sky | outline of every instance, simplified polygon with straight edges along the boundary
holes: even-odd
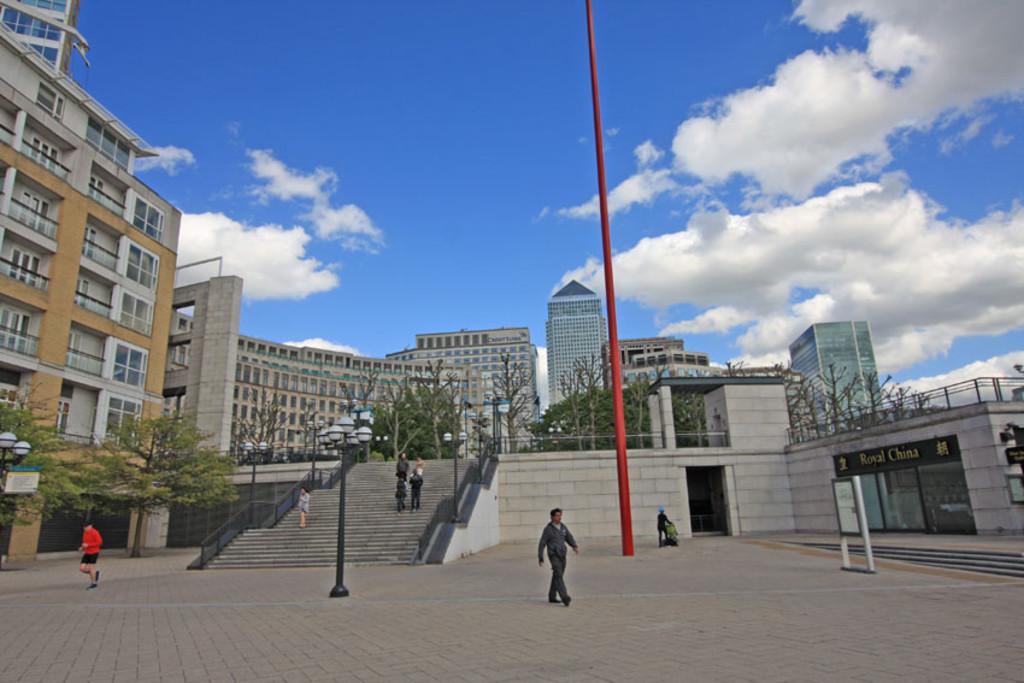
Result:
[[[747,366],[785,360],[789,342],[814,321],[864,319],[870,321],[880,373],[922,388],[977,375],[1014,374],[1012,364],[1024,362],[1024,54],[1019,40],[1024,4],[1013,0],[854,0],[746,1],[594,0],[620,338],[672,334],[719,363],[743,361]],[[183,212],[178,264],[222,255],[225,272],[246,278],[242,333],[284,342],[311,340],[376,356],[411,346],[417,333],[524,325],[543,348],[546,299],[573,277],[604,295],[584,2],[580,0],[328,2],[150,2],[84,0],[78,26],[91,44],[90,65],[73,64],[78,82],[162,154],[139,164],[139,176]],[[182,270],[181,282],[209,277],[210,269]]]

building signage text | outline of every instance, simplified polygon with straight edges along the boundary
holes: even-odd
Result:
[[[958,440],[954,434],[922,441],[878,447],[834,456],[835,471],[838,476],[849,476],[877,471],[884,471],[938,463],[960,459]]]

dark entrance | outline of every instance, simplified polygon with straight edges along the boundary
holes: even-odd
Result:
[[[722,467],[687,467],[686,472],[690,519],[693,533],[709,533],[726,534],[728,531],[726,523]]]

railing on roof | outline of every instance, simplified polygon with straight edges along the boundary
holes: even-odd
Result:
[[[862,430],[876,425],[892,423],[920,416],[942,412],[964,406],[990,402],[1024,401],[1024,378],[989,377],[963,381],[958,383],[925,391],[902,394],[887,399],[874,408],[864,407],[851,411],[839,419],[792,427],[788,431],[790,444],[797,444],[839,434]]]

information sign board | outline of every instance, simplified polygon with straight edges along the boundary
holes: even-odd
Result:
[[[853,480],[833,480],[833,489],[839,525],[840,535],[854,535],[858,537],[861,533]]]
[[[40,468],[36,467],[13,467],[7,474],[3,489],[4,495],[28,495],[35,494],[38,489],[40,474]]]

